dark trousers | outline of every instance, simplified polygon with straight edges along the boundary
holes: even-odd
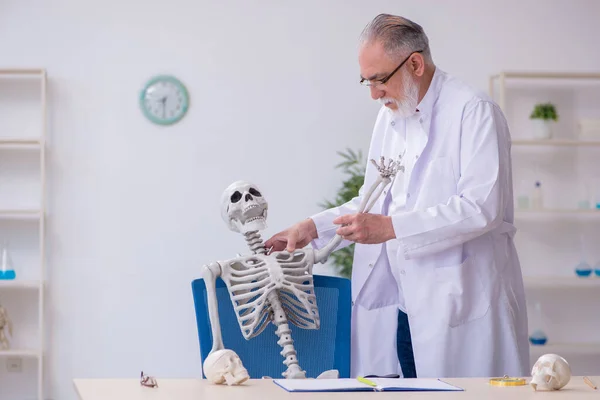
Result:
[[[411,338],[408,319],[407,315],[399,309],[398,311],[397,347],[398,358],[402,369],[403,375],[406,378],[417,378]]]

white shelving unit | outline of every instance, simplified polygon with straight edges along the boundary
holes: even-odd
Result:
[[[44,387],[45,371],[44,367],[45,343],[45,310],[44,293],[46,272],[45,247],[46,185],[47,89],[47,75],[45,69],[0,69],[0,114],[0,144],[0,159],[2,163],[0,177],[0,236],[9,243],[9,249],[16,276],[14,280],[0,280],[0,304],[5,307],[13,323],[13,337],[9,337],[10,349],[0,351],[0,400],[17,398],[31,398],[35,396],[39,400],[44,400],[45,394]],[[8,371],[8,364],[14,361],[23,368],[19,372]],[[34,395],[32,390],[38,383]]]
[[[522,248],[526,262],[522,262],[524,280],[528,301],[532,298],[542,299],[541,303],[544,317],[552,328],[547,345],[530,345],[531,363],[545,353],[555,353],[563,356],[574,365],[578,373],[600,374],[600,336],[597,332],[600,327],[600,318],[595,310],[599,305],[600,279],[593,271],[590,276],[580,277],[575,274],[573,255],[580,253],[572,234],[583,226],[600,227],[600,210],[590,201],[590,208],[579,208],[575,202],[563,202],[558,206],[551,204],[549,208],[535,209],[518,209],[517,194],[515,189],[515,222],[519,231],[522,226],[525,231],[517,234],[516,241],[524,240]],[[569,113],[578,114],[582,103],[587,105],[589,97],[577,104],[573,104],[577,98],[574,93],[578,87],[589,91],[592,86],[600,94],[600,73],[504,71],[491,76],[489,82],[489,92],[506,114],[513,137],[512,143],[513,173],[521,173],[523,168],[537,169],[533,176],[544,173],[564,185],[553,192],[554,197],[573,195],[565,187],[574,182],[585,187],[585,183],[578,183],[579,175],[565,172],[560,168],[572,168],[584,159],[587,168],[597,171],[600,166],[600,140],[583,139],[576,134],[574,118],[569,119]],[[553,102],[560,101],[557,107],[559,119],[567,115],[558,135],[550,139],[535,139],[528,135],[526,121],[532,105],[539,102]],[[533,167],[527,163],[539,156],[545,160]],[[530,312],[530,331],[533,327],[531,320],[535,315]],[[517,91],[512,99],[510,90]],[[600,114],[600,104],[594,114]],[[594,267],[594,260],[586,260]],[[594,111],[586,108],[588,114]],[[563,163],[558,167],[553,163]]]

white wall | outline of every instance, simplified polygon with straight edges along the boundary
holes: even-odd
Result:
[[[442,1],[423,3],[404,1],[203,1],[89,2],[73,0],[37,1],[4,0],[0,5],[0,67],[44,67],[49,73],[50,127],[49,158],[49,322],[50,326],[47,383],[51,399],[74,400],[73,377],[138,377],[140,370],[161,377],[198,377],[201,371],[190,282],[198,277],[201,264],[231,256],[245,247],[242,238],[226,229],[218,214],[221,191],[233,180],[244,179],[258,183],[268,197],[270,208],[268,236],[319,210],[317,203],[335,195],[341,176],[333,167],[339,160],[335,152],[346,147],[367,150],[370,132],[378,107],[358,83],[356,39],[364,25],[379,12],[402,14],[424,25],[438,66],[487,91],[488,76],[501,70],[600,70],[600,55],[597,51],[599,3],[594,1]],[[155,127],[143,118],[137,104],[138,92],[147,79],[158,73],[174,74],[186,83],[192,98],[190,113],[180,124],[169,128]]]

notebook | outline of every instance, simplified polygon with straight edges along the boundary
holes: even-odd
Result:
[[[463,389],[449,384],[439,379],[427,378],[413,378],[405,379],[401,378],[397,379],[389,378],[369,378],[369,380],[377,384],[375,387],[351,378],[344,378],[340,379],[274,379],[274,383],[278,385],[289,392],[328,392],[361,391],[463,391]]]

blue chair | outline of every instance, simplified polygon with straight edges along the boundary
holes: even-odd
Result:
[[[316,378],[321,372],[332,369],[338,369],[341,378],[350,378],[350,361],[351,335],[350,331],[351,311],[351,284],[349,279],[328,276],[314,275],[314,283],[321,324],[319,330],[309,330],[301,329],[290,323],[291,334],[298,357],[300,367],[306,371],[307,377]],[[249,340],[243,337],[224,281],[218,278],[216,284],[216,291],[222,335],[225,348],[233,350],[239,355],[251,378],[256,379],[266,376],[280,379],[287,366],[283,365],[284,358],[280,353],[282,349],[277,343],[278,338],[275,333],[275,325],[271,324],[259,335]],[[212,335],[209,317],[205,283],[203,279],[197,279],[191,282],[196,314],[201,360],[205,360],[212,347]]]

